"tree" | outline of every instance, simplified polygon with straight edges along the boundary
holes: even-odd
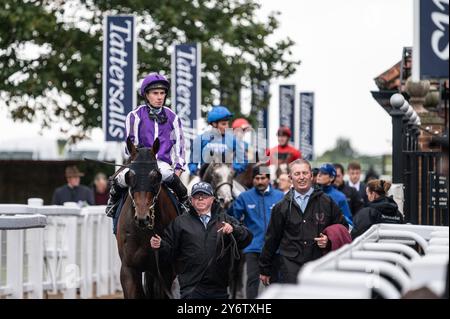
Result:
[[[349,139],[341,137],[339,137],[336,141],[334,148],[326,151],[320,157],[315,160],[318,162],[326,162],[330,163],[337,162],[345,162],[349,161],[358,157],[358,153],[354,150]]]
[[[0,5],[0,49],[0,93],[13,118],[28,121],[36,120],[37,114],[45,113],[42,122],[43,128],[64,118],[78,128],[81,135],[91,128],[101,126],[102,30],[103,15],[107,13],[135,14],[138,18],[138,77],[141,78],[150,71],[170,71],[170,48],[175,44],[186,42],[200,42],[202,46],[202,105],[211,105],[216,97],[240,116],[239,93],[246,83],[257,83],[279,77],[287,77],[295,71],[300,62],[291,59],[294,42],[288,38],[271,45],[266,40],[278,29],[277,13],[272,13],[264,23],[256,21],[256,10],[261,6],[253,0],[196,0],[192,1],[176,0],[157,1],[153,0],[98,0],[56,1],[47,0],[35,1],[5,0]],[[85,13],[76,19],[69,19],[71,10],[70,3],[76,3],[76,12]],[[39,50],[39,54],[25,56],[23,52],[31,48]]]

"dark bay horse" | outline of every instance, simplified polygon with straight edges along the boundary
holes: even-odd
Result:
[[[152,148],[136,148],[128,138],[127,147],[131,155],[131,163],[127,165],[130,169],[124,177],[128,186],[128,194],[119,216],[116,239],[117,237],[118,249],[122,264],[120,274],[120,278],[125,299],[146,298],[165,298],[170,297],[170,291],[175,275],[174,268],[169,264],[164,264],[157,252],[150,248],[150,239],[153,234],[162,235],[165,228],[171,221],[177,217],[177,210],[169,197],[167,188],[161,183],[162,177],[157,165],[155,154],[157,154],[160,144],[158,138],[154,142]],[[142,276],[143,272],[145,281],[143,285]]]

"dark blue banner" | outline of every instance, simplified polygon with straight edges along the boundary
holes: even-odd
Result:
[[[295,133],[295,120],[294,122],[295,116],[295,85],[280,85],[279,90],[279,100],[280,122],[280,126],[286,126],[290,128],[292,132],[291,141],[294,141]]]
[[[125,141],[126,133],[125,123],[127,114],[136,106],[136,92],[135,88],[136,74],[136,53],[135,16],[106,16],[104,24],[103,68],[103,128],[105,136],[105,141]]]
[[[254,83],[252,86],[252,112],[256,111],[257,117],[257,128],[266,128],[267,131],[269,126],[268,119],[268,110],[269,88],[269,82],[263,81],[259,83]]]
[[[415,50],[418,50],[413,58],[413,64],[415,59],[419,60],[420,65],[414,64],[418,69],[414,76],[420,76],[420,79],[449,79],[449,69],[448,65],[449,59],[449,4],[448,0],[416,0],[420,1],[418,10],[415,14],[416,18],[415,25],[416,30],[415,34],[420,38],[415,38],[415,46],[419,45],[419,48],[415,47]]]
[[[193,44],[184,44],[176,45],[172,57],[172,109],[177,114],[181,121],[185,140],[185,149],[188,151],[193,140],[197,135],[198,124],[197,123],[201,116],[201,80],[200,76],[201,60],[201,47],[198,42]]]
[[[314,101],[314,92],[300,92],[300,126],[299,130],[300,134],[300,139],[299,148],[302,153],[302,157],[307,160],[313,160],[313,135]]]

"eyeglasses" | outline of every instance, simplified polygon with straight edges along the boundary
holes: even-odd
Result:
[[[206,194],[202,193],[199,193],[192,196],[192,198],[196,200],[203,199],[207,199],[213,196]]]

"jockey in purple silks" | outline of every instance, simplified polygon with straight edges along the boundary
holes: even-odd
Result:
[[[128,114],[126,120],[126,129],[127,135],[137,147],[147,147],[151,148],[155,139],[159,137],[160,147],[156,155],[158,167],[162,175],[162,179],[176,194],[183,208],[183,204],[187,199],[187,190],[181,181],[179,177],[184,170],[185,163],[184,140],[181,122],[180,118],[169,108],[164,106],[170,86],[169,81],[162,75],[155,73],[151,73],[145,77],[141,85],[140,94],[145,99],[145,104],[139,106]],[[118,202],[127,186],[125,180],[125,175],[128,171],[128,167],[119,173],[113,181],[106,210],[107,216],[114,217],[116,212]],[[125,153],[129,154],[127,148]]]

